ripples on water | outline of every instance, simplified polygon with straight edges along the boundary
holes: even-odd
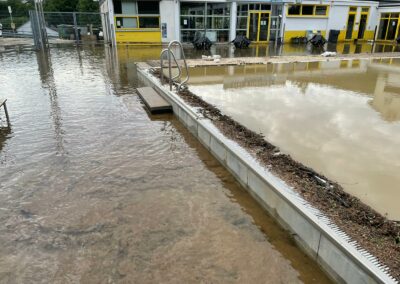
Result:
[[[143,109],[135,92],[137,82],[134,62],[126,56],[118,57],[107,48],[63,49],[52,49],[50,55],[29,51],[0,55],[0,95],[8,98],[12,127],[10,133],[0,133],[0,281],[6,283],[47,282],[77,282],[90,283],[126,281],[147,282],[246,282],[297,282],[301,280],[319,283],[327,281],[318,269],[294,247],[289,237],[276,226],[234,181],[232,177],[186,132],[173,116],[149,117]],[[268,242],[267,238],[277,247],[279,252]],[[251,212],[257,223],[245,211]]]

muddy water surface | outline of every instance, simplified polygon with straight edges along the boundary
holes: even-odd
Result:
[[[49,55],[27,51],[0,55],[0,97],[7,97],[12,124],[11,131],[1,126],[0,142],[0,283],[118,283],[220,283],[224,282],[255,283],[324,283],[328,281],[315,264],[295,247],[293,240],[275,224],[221,166],[192,137],[173,116],[147,116],[135,92],[136,78],[135,62],[126,55],[117,55],[104,48],[88,48],[82,49],[65,48],[52,50]],[[4,117],[0,113],[1,123],[4,127]]]
[[[387,59],[386,60],[360,61],[361,60],[267,65],[259,66],[204,68],[194,69],[191,73],[191,90],[252,130],[263,133],[268,140],[305,165],[309,166],[341,184],[345,190],[353,194],[383,214],[388,214],[389,218],[400,220],[400,209],[398,203],[400,197],[400,59]]]

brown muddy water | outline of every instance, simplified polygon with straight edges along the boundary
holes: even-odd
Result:
[[[400,59],[387,59],[383,60],[358,60],[249,66],[194,68],[191,72],[190,88],[193,93],[198,95],[253,131],[264,134],[266,139],[297,160],[341,184],[345,190],[354,195],[381,213],[395,220],[400,220],[400,209],[398,203],[400,194]]]
[[[148,116],[134,91],[137,85],[135,61],[124,54],[116,55],[108,49],[94,47],[81,49],[69,48],[52,49],[49,55],[26,50],[0,56],[0,97],[7,97],[12,126],[9,132],[2,126],[0,136],[0,283],[158,283],[229,282],[252,283],[328,283],[328,279],[312,261],[297,249],[292,238],[274,222],[219,163],[199,144],[173,116]],[[4,127],[4,117],[1,112],[1,123]]]

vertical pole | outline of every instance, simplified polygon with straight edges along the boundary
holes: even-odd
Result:
[[[171,64],[171,54],[169,54],[173,51],[170,50],[170,46],[168,46],[168,61],[169,75],[169,79],[170,91],[172,91],[172,79]]]
[[[41,22],[40,24],[41,28],[41,33],[44,41],[44,45],[47,49],[49,47],[48,38],[46,29],[46,25],[45,21],[44,16],[43,4],[41,0],[39,3],[40,16]]]
[[[77,12],[73,12],[73,17],[74,27],[75,35],[76,43],[78,46],[79,42],[78,26],[77,24],[76,13]]]
[[[377,34],[377,30],[378,26],[376,24],[374,32],[373,43],[371,49],[371,53],[374,53],[376,41]]]
[[[39,2],[35,1],[35,6],[36,18],[38,30],[39,32],[38,31],[39,38],[38,38],[40,45],[39,49],[43,49],[44,45],[43,47],[43,40],[42,33],[40,25],[41,22],[39,18],[39,12],[38,3]]]
[[[6,104],[6,100],[3,104],[3,106],[5,113],[7,122],[7,126],[10,127],[10,119],[8,113],[8,112]]]

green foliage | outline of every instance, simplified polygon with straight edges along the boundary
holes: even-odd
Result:
[[[29,0],[25,1],[19,0],[10,0],[2,1],[0,0],[0,23],[2,23],[4,29],[11,29],[11,22],[8,10],[9,5],[12,9],[13,21],[16,25],[17,28],[29,20],[29,10],[34,10],[34,0]],[[43,7],[45,12],[99,12],[99,3],[92,0],[44,0],[44,4]],[[46,20],[48,24],[57,23],[73,24],[72,15],[62,14],[51,14],[46,16]],[[98,16],[84,15],[78,15],[78,23],[81,22],[85,23],[87,22],[94,23]]]
[[[28,11],[34,8],[33,0],[26,1],[26,3],[24,3],[20,0],[8,0],[6,1],[0,1],[0,14],[8,13],[8,6],[11,6],[13,15],[20,15],[24,14],[28,15]]]
[[[46,0],[44,3],[44,11],[61,12],[99,12],[99,3],[92,0]]]
[[[77,9],[77,11],[82,12],[99,12],[99,2],[95,2],[92,0],[78,0]]]
[[[72,12],[76,11],[76,5],[77,7],[78,0],[46,0],[44,3],[43,7],[44,11],[59,12]]]
[[[11,6],[12,10],[13,21],[17,28],[29,20],[29,10],[33,9],[33,0],[26,1],[24,4],[21,0],[8,0],[6,1],[0,1],[0,23],[2,23],[4,29],[11,29],[11,19],[8,10],[8,6]]]

